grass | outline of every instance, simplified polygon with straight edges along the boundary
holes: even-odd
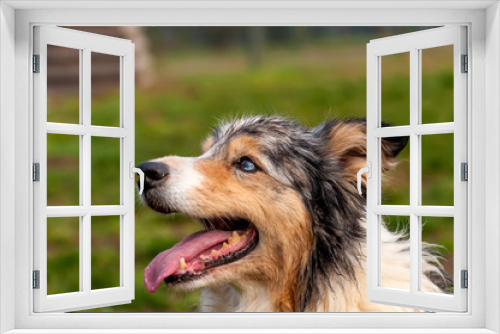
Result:
[[[365,42],[345,40],[341,43],[309,45],[298,48],[268,48],[265,53],[264,62],[259,68],[249,68],[243,51],[235,49],[224,52],[200,51],[194,50],[189,53],[164,55],[157,58],[159,81],[152,89],[136,89],[136,163],[166,155],[197,156],[200,152],[200,143],[219,120],[242,115],[276,113],[296,119],[305,125],[314,126],[327,119],[337,117],[364,117],[366,113]],[[135,300],[130,304],[91,310],[98,312],[166,312],[193,311],[198,299],[198,292],[174,292],[162,286],[154,295],[146,291],[143,284],[143,270],[157,254],[201,227],[184,216],[161,217],[138,203],[136,209],[136,233],[135,254],[136,277]],[[78,140],[55,138],[52,134],[48,144],[49,182],[48,198],[51,205],[70,205],[78,202]],[[61,221],[49,235],[49,291],[58,292],[78,289],[78,275],[74,273],[78,266],[78,232],[72,223]],[[119,264],[117,244],[119,233],[114,218],[105,218],[99,220],[99,227],[92,228],[92,284],[98,287],[116,286],[116,269]],[[449,119],[452,108],[452,74],[448,68],[435,65],[445,60],[448,54],[444,50],[424,59],[424,82],[429,83],[428,90],[424,91],[426,120],[440,121]],[[427,143],[433,148],[423,153],[424,187],[425,204],[440,203],[452,199],[453,182],[449,183],[449,163],[454,158],[448,141]],[[92,150],[92,204],[115,202],[118,190],[116,180],[119,149],[114,140],[94,139]],[[409,101],[408,91],[409,80],[407,67],[393,63],[384,67],[388,77],[384,80],[383,99],[391,104],[383,110],[384,119],[396,125],[405,124]],[[403,153],[403,162],[389,176],[393,181],[384,190],[384,203],[407,204],[410,185],[396,181],[408,179],[408,156]],[[92,101],[92,123],[105,124],[114,118],[119,100],[116,92]],[[453,245],[449,224],[434,218],[426,224],[424,238],[444,245],[452,253]],[[70,119],[66,114],[77,104],[76,98],[64,99],[60,98],[49,103],[49,119]],[[397,219],[391,219],[388,224],[392,230],[399,224]]]

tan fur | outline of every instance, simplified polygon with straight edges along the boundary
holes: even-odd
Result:
[[[210,285],[212,281],[216,281],[220,293],[229,296],[228,291],[239,291],[246,296],[248,291],[251,297],[260,295],[249,290],[247,286],[255,286],[256,291],[265,291],[271,298],[273,311],[296,311],[297,287],[296,272],[307,263],[303,256],[305,250],[310,249],[312,244],[312,236],[309,224],[310,217],[299,196],[292,190],[265,173],[246,174],[236,170],[231,163],[243,155],[249,156],[260,165],[258,140],[247,136],[233,138],[222,155],[216,159],[200,159],[194,163],[194,169],[200,174],[203,181],[189,195],[189,201],[203,217],[241,217],[253,222],[259,231],[259,247],[240,261],[211,269],[211,275],[204,284]],[[177,157],[164,157],[161,161],[167,165],[183,168]],[[195,281],[187,285],[193,289],[201,286]],[[221,287],[220,283],[231,283],[231,288]],[[202,305],[214,304],[203,300]],[[231,301],[227,300],[224,305],[229,305]],[[194,217],[198,214],[191,212]],[[248,301],[254,297],[244,299]]]
[[[191,176],[199,177],[201,182],[187,186],[181,183],[182,193],[177,193],[174,186],[167,188],[169,200],[179,212],[198,218],[223,217],[246,219],[254,224],[259,234],[259,244],[253,252],[235,262],[208,269],[209,274],[198,279],[176,285],[179,289],[190,289],[203,288],[200,299],[200,311],[211,312],[283,312],[300,311],[299,300],[305,289],[305,283],[298,281],[305,270],[314,241],[310,216],[299,194],[291,187],[271,175],[272,171],[265,169],[272,165],[260,154],[259,139],[243,135],[231,139],[223,149],[214,154],[214,138],[207,139],[203,145],[204,154],[197,158],[164,157],[160,160],[171,168],[168,183],[177,184],[173,178],[182,179],[182,171],[188,169]],[[322,293],[319,304],[309,306],[305,311],[314,312],[379,312],[388,311],[397,312],[416,311],[399,307],[370,303],[366,298],[366,245],[360,243],[358,258],[354,259],[356,280],[349,280],[334,274],[332,269],[331,281],[332,291],[326,282],[319,289]],[[363,124],[351,123],[339,123],[331,133],[332,156],[341,160],[345,180],[354,181],[358,170],[366,164],[366,132]],[[409,262],[408,241],[401,241],[401,235],[389,232],[384,228],[382,235],[382,285],[409,290]],[[249,156],[264,172],[245,173],[234,166],[242,156]],[[436,268],[429,263],[438,263],[430,254],[424,253],[422,264],[424,273]],[[438,288],[426,277],[422,276],[422,287],[424,291],[439,292]],[[383,149],[383,170],[390,169],[396,164],[393,158],[388,159],[387,151]],[[179,204],[179,197],[184,201]],[[355,183],[349,182],[353,188]]]
[[[295,205],[288,207],[293,213],[270,215],[269,212],[279,208],[284,198],[274,197],[275,192],[268,189],[276,189],[275,181],[261,176],[255,180],[245,180],[244,185],[231,179],[227,172],[223,172],[223,162],[204,162],[198,166],[208,181],[203,187],[209,190],[212,199],[206,204],[208,212],[212,208],[224,205],[233,207],[241,205],[241,198],[245,199],[244,204],[249,204],[252,210],[262,211],[257,217],[250,217],[261,233],[260,250],[268,257],[258,257],[258,261],[245,259],[247,269],[242,271],[246,276],[241,283],[241,275],[231,283],[204,289],[201,295],[201,312],[270,312],[283,311],[288,312],[297,310],[296,297],[298,286],[296,280],[298,270],[306,265],[307,260],[304,256],[311,247],[312,235],[302,239],[301,234],[310,229],[306,226],[307,214],[299,214],[297,208],[303,208],[300,199],[294,199]],[[314,312],[385,312],[408,312],[417,310],[372,303],[366,297],[366,251],[364,243],[360,248],[360,258],[355,261],[361,265],[356,271],[357,282],[348,282],[332,292],[325,284],[321,303],[305,311]],[[357,171],[366,165],[366,132],[364,124],[347,124],[341,123],[331,131],[332,156],[341,157],[345,172],[345,179],[355,180]],[[409,252],[404,250],[408,242],[399,242],[400,237],[384,229],[382,249],[382,286],[405,289],[410,289],[409,274]],[[240,154],[258,158],[258,143],[256,139],[243,136],[232,140],[228,146],[228,161]],[[422,280],[423,291],[439,292],[438,288],[424,276]],[[388,159],[386,151],[383,166],[384,171],[393,167],[395,163],[394,159]],[[228,196],[228,190],[240,195],[235,198]],[[199,194],[204,197],[210,195],[202,190]],[[281,249],[277,250],[273,244],[282,244]],[[280,241],[266,239],[267,234]],[[431,266],[423,261],[424,269]],[[286,220],[294,219],[292,223],[286,224]],[[242,212],[248,212],[248,208],[244,208]],[[331,282],[331,286],[336,286],[336,282]],[[227,203],[234,200],[239,203]],[[232,273],[239,273],[238,268]],[[284,217],[279,219],[274,219],[278,216]],[[262,198],[263,193],[268,198]]]
[[[357,172],[362,168],[366,167],[366,125],[362,123],[345,123],[341,122],[333,128],[330,134],[330,144],[332,149],[331,154],[335,157],[340,157],[341,163],[344,169],[344,179],[352,181],[357,181]],[[389,157],[389,147],[382,142],[382,173],[394,168],[397,163],[395,159]],[[362,174],[362,181],[366,186],[366,174]]]

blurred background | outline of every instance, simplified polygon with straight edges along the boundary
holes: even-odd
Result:
[[[220,120],[251,114],[278,114],[312,127],[328,119],[366,117],[366,45],[370,40],[430,28],[426,27],[67,27],[131,40],[136,46],[136,163],[167,155],[196,156],[200,154],[200,143]],[[130,304],[91,310],[97,312],[194,312],[198,298],[198,292],[174,292],[161,285],[155,294],[148,293],[143,284],[143,270],[156,255],[201,227],[182,215],[160,216],[136,201],[135,256],[136,276],[135,300]],[[79,51],[49,45],[48,54],[48,122],[79,123]],[[422,123],[453,122],[453,88],[452,47],[442,47],[422,51]],[[78,291],[79,231],[79,218],[48,218],[48,294]],[[79,140],[77,136],[48,134],[48,205],[79,205]],[[422,205],[453,205],[453,135],[422,136]],[[119,75],[120,65],[118,57],[92,53],[92,125],[119,126]],[[119,286],[119,217],[92,217],[92,289]],[[400,54],[382,57],[382,119],[394,125],[409,125],[409,54]],[[92,137],[92,205],[120,204],[119,179],[120,139]],[[453,273],[453,218],[423,217],[423,241],[442,245],[443,263],[447,272]],[[383,192],[383,204],[409,204],[409,145],[401,154],[401,164],[388,174]],[[408,230],[408,217],[385,215],[384,219],[390,230]]]

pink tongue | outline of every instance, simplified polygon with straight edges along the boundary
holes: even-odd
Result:
[[[190,235],[185,238],[180,242],[170,249],[164,251],[157,255],[151,263],[145,268],[144,282],[146,287],[149,292],[155,292],[162,281],[167,277],[173,274],[178,269],[180,257],[184,257],[186,262],[190,261],[205,250],[225,241],[231,236],[232,231],[224,231],[216,230],[214,231],[200,231]]]

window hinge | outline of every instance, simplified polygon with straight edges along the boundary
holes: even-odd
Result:
[[[461,270],[461,288],[463,289],[467,289],[468,287],[468,271],[466,270]]]
[[[461,54],[461,73],[468,73],[468,55],[463,54],[462,56]]]
[[[40,73],[40,55],[36,54],[34,54],[33,57],[33,73]]]
[[[33,286],[32,284],[33,289],[40,289],[40,271],[38,270],[34,270],[33,273],[33,278],[32,276],[33,282]]]
[[[40,164],[38,163],[34,163],[33,166],[33,181],[38,182],[40,181]]]
[[[461,163],[461,181],[468,181],[468,164],[466,163]]]

